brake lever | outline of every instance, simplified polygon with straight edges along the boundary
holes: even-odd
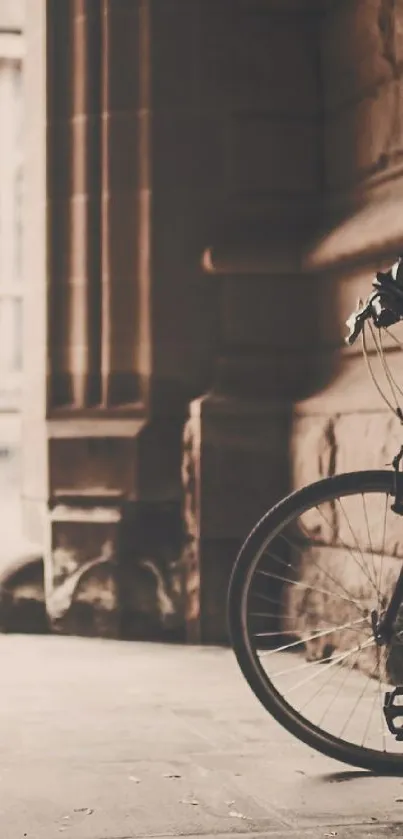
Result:
[[[346,324],[350,330],[348,335],[345,339],[345,342],[350,346],[354,343],[362,331],[366,320],[370,319],[372,312],[372,300],[377,296],[377,292],[373,292],[364,305],[360,299],[358,302],[358,309],[350,315],[346,322]]]

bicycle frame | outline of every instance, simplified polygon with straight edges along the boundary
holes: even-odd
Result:
[[[383,616],[379,619],[378,613],[374,610],[371,615],[374,634],[375,639],[379,645],[389,644],[392,637],[394,625],[399,608],[403,600],[403,564],[394,590],[388,606]]]

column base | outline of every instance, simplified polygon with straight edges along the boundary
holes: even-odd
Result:
[[[185,429],[183,467],[184,497],[184,516],[187,535],[187,545],[184,552],[185,582],[185,609],[187,640],[194,643],[227,643],[226,606],[229,577],[239,549],[252,528],[263,514],[288,491],[290,486],[289,445],[292,411],[290,406],[271,403],[221,397],[211,394],[192,403],[190,418]]]
[[[121,499],[106,496],[99,497],[80,496],[61,498],[51,511],[48,520],[48,543],[45,555],[45,585],[47,614],[52,631],[57,633],[116,638],[120,635],[118,573],[120,558],[120,544],[122,513]]]

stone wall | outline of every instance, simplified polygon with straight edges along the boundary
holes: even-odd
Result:
[[[238,544],[258,514],[286,489],[290,399],[308,394],[322,373],[309,350],[301,359],[301,347],[312,347],[319,320],[308,317],[315,304],[315,284],[301,283],[298,253],[317,225],[321,184],[321,134],[317,38],[317,4],[288,0],[136,0],[31,1],[28,6],[28,137],[30,141],[26,196],[29,235],[26,244],[27,302],[37,316],[26,321],[26,375],[24,403],[24,507],[28,533],[44,543],[48,607],[70,587],[74,601],[63,629],[74,626],[74,606],[95,615],[86,632],[101,624],[117,633],[110,612],[121,608],[126,635],[166,635],[167,628],[190,635],[190,622],[178,591],[180,575],[192,569],[192,532],[181,534],[177,525],[181,496],[181,434],[191,401],[210,390],[213,396],[192,407],[190,423],[201,428],[194,459],[203,463],[196,526],[196,573],[189,573],[189,587],[199,578],[197,622],[204,624],[198,639],[224,640],[226,586]],[[112,541],[112,559],[99,582],[93,563],[102,558],[105,541]],[[111,536],[103,537],[110,504],[119,523]],[[215,267],[208,277],[201,264],[207,251]],[[80,588],[72,586],[81,568],[89,571]]]
[[[350,0],[330,4],[321,24],[321,54],[324,106],[324,211],[320,234],[307,262],[316,268],[323,308],[317,352],[333,361],[333,373],[324,388],[295,403],[292,439],[292,483],[295,488],[332,474],[363,469],[385,469],[402,444],[401,426],[384,405],[369,378],[361,353],[361,343],[350,349],[342,346],[346,317],[370,291],[374,271],[393,261],[402,248],[401,202],[403,193],[403,124],[402,120],[403,66],[403,3],[386,0]],[[346,563],[346,550],[340,547],[341,541],[354,549],[350,535],[337,520],[332,531],[324,534],[324,547],[314,549],[316,560],[334,575],[341,573],[341,584],[365,598],[369,582],[353,561]],[[385,553],[384,591],[390,591],[400,567],[395,558],[402,556],[401,521],[391,516]],[[302,561],[302,575],[306,582],[312,582],[318,575],[312,552],[307,552]],[[399,352],[388,355],[391,368],[398,382],[403,383],[403,361]],[[367,537],[358,510],[353,524],[365,552]],[[295,600],[290,607],[302,632],[303,615]],[[313,606],[314,620],[320,619],[324,605],[319,596]],[[332,640],[340,649],[350,640],[341,636]],[[376,523],[379,510],[371,507],[370,516]],[[375,662],[369,654],[365,667],[372,669]],[[344,617],[339,602],[337,619]],[[376,368],[381,381],[379,364]]]
[[[25,0],[0,0],[0,29],[18,31],[23,29],[25,17]]]
[[[370,273],[400,245],[400,3],[348,0],[327,3],[290,0],[146,0],[96,3],[92,0],[29,0],[26,225],[26,302],[36,314],[25,323],[27,371],[24,401],[24,503],[27,531],[44,544],[48,604],[69,579],[81,613],[103,609],[106,623],[119,608],[127,636],[183,637],[212,642],[226,640],[225,603],[228,578],[239,545],[260,514],[292,486],[384,456],[374,438],[393,439],[388,417],[367,383],[356,349],[341,351],[344,319],[368,288]],[[181,436],[185,424],[185,515],[181,518]],[[114,561],[92,567],[112,538]],[[113,535],[103,536],[110,505],[116,505]],[[75,573],[98,568],[74,590]],[[63,547],[71,563],[57,566]],[[78,626],[72,613],[63,630]],[[87,632],[99,625],[86,617]],[[120,632],[113,618],[108,632]]]
[[[378,457],[374,452],[385,444],[389,450],[390,420],[385,407],[369,380],[362,362],[360,342],[352,349],[343,348],[342,343],[346,332],[345,319],[354,308],[359,297],[364,298],[369,292],[374,271],[391,262],[401,250],[403,239],[400,210],[403,187],[403,124],[402,120],[403,64],[403,5],[389,0],[343,0],[330,5],[321,23],[321,56],[324,109],[324,209],[320,234],[310,254],[309,265],[316,267],[322,305],[320,334],[317,342],[317,353],[335,360],[332,368],[335,372],[321,392],[298,404],[295,428],[296,437],[304,437],[304,428],[315,428],[327,418],[338,418],[333,430],[337,455],[335,466],[337,471],[371,466]],[[305,466],[306,476],[316,468]]]

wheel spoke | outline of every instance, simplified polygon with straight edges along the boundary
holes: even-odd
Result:
[[[280,575],[275,574],[272,572],[265,571],[261,569],[257,569],[256,573],[270,578],[290,584],[302,589],[312,591],[350,603],[358,608],[361,613],[364,613],[364,609],[360,605],[359,601],[342,595],[337,592],[332,592],[315,586],[309,585],[300,581],[291,580]]]
[[[278,599],[272,598],[269,596],[261,592],[250,592],[250,596],[256,597],[278,607],[279,603]]]
[[[314,674],[306,680],[299,682],[291,688],[290,687],[289,692],[295,690],[312,679],[310,678],[316,678],[319,672],[323,672],[327,669],[341,663],[349,656],[354,653],[374,644],[372,637],[361,644],[359,644],[347,651],[342,653],[335,657],[329,662],[324,664],[322,659],[306,662],[303,664],[296,666],[292,666],[284,670],[279,671],[271,675],[272,679],[311,668],[316,668],[315,674]]]
[[[387,518],[387,514],[389,498],[389,492],[385,499],[385,505],[383,523],[383,528],[382,547],[380,565],[380,570],[378,587],[378,591],[381,593],[382,591],[382,579],[383,569],[385,550],[386,538]],[[378,595],[378,612],[381,607],[381,594]]]
[[[336,700],[346,686],[351,675],[354,670],[356,664],[361,653],[361,649],[358,649],[355,653],[353,658],[349,661],[347,665],[345,674],[336,692],[333,696],[328,705],[324,710],[320,719],[318,723],[318,727],[322,725],[328,713],[333,706]]]
[[[344,540],[340,540],[342,547],[347,551],[354,561],[359,567],[376,591],[376,587],[374,582],[369,575],[365,567],[365,561],[362,553],[359,547],[354,533],[351,528],[349,520],[341,504],[340,499],[336,499],[340,506],[345,517],[352,534],[353,538],[356,543],[358,552],[362,559],[362,563],[358,560],[356,556],[349,546],[346,544]],[[326,522],[330,526],[325,516],[318,506],[316,508],[322,517]]]
[[[367,690],[368,686],[371,682],[376,669],[376,664],[371,673],[367,678],[362,689],[353,705],[352,711],[351,711],[340,732],[339,731],[339,736],[342,737],[349,723],[352,719],[358,707],[359,703],[364,696]]]
[[[335,631],[342,631],[367,621],[366,617],[355,621],[347,623],[341,626],[333,627],[329,629],[318,631],[311,635],[297,640],[289,644],[284,645],[272,650],[262,653],[262,655],[272,656],[276,653],[282,652],[308,642],[334,634]],[[267,637],[274,634],[281,634],[279,633],[258,633],[253,637]]]
[[[367,509],[365,501],[365,497],[364,493],[361,494],[364,511],[364,515],[366,523],[370,553],[372,564],[373,578],[372,578],[374,587],[378,594],[378,599],[380,596],[380,592],[377,586],[377,577],[374,559],[372,543]]]
[[[379,691],[375,690],[370,712],[361,742],[361,746],[364,746],[365,741],[371,724],[374,712],[377,705],[378,696],[378,692]],[[373,671],[372,676],[375,674],[376,666]]]
[[[339,587],[344,593],[348,595],[348,599],[350,600],[349,592],[342,583],[338,580],[327,570],[310,555],[309,562],[319,570],[329,579]],[[297,546],[293,543],[283,534],[279,534],[280,538],[282,538],[292,549],[296,551],[298,550]],[[292,563],[286,563],[283,560],[282,564],[287,565],[287,567],[293,567]]]

